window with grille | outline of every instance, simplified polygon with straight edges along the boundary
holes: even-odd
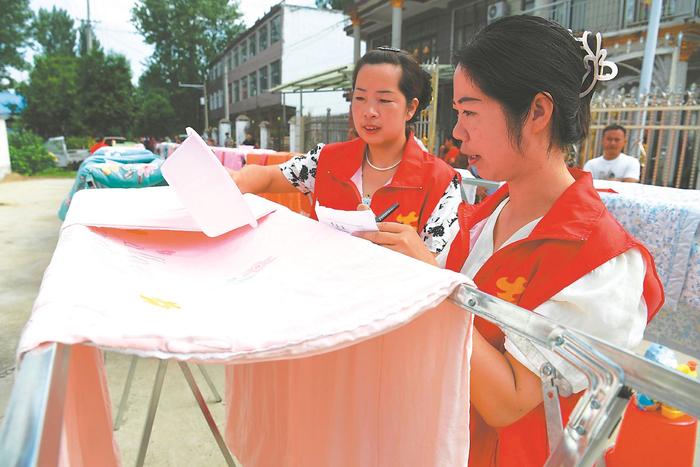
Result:
[[[249,83],[249,96],[254,98],[257,94],[257,72],[253,71],[248,77]]]
[[[267,23],[262,25],[262,26],[258,32],[258,36],[259,50],[262,51],[266,49],[268,45],[268,28]]]
[[[255,51],[257,50],[256,43],[256,36],[254,33],[248,40],[248,54],[251,59],[257,52]]]
[[[278,60],[270,64],[270,79],[272,87],[277,86],[281,84],[281,64],[279,60]]]
[[[487,14],[487,9],[486,2],[478,1],[454,10],[453,23],[453,41],[452,46],[453,50],[457,50],[464,46],[472,37],[477,32],[486,24]]]
[[[267,66],[264,66],[259,69],[258,73],[259,79],[259,83],[260,93],[266,92],[267,91],[269,87],[268,78],[268,73]]]
[[[277,15],[270,21],[270,44],[275,43],[281,39],[281,16]]]

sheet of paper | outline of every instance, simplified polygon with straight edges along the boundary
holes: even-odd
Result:
[[[207,236],[215,237],[247,224],[256,227],[257,222],[240,191],[216,156],[197,133],[188,129],[188,136],[166,161],[162,164],[161,169],[164,177],[175,192],[200,228]]]
[[[170,186],[133,189],[89,189],[78,191],[74,196],[62,227],[63,229],[76,224],[99,227],[105,227],[126,229],[149,230],[201,231],[200,227]],[[276,210],[276,204],[263,198],[247,193],[243,198],[257,220]]]
[[[358,211],[352,211],[338,210],[321,206],[317,203],[315,209],[318,220],[322,223],[344,232],[351,233],[361,231],[378,231],[374,213],[370,210]]]

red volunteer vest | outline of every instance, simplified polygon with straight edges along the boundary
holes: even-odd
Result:
[[[377,190],[373,195],[370,207],[375,214],[379,215],[394,203],[399,201],[399,207],[385,221],[390,222],[397,222],[413,226],[418,232],[422,230],[448,186],[457,173],[443,161],[420,149],[411,133],[407,139],[402,159],[390,184]],[[363,199],[351,178],[362,165],[366,144],[358,138],[348,142],[335,143],[324,146],[319,157],[316,175],[315,189],[313,195],[311,216],[316,220],[315,206],[317,201],[322,206],[345,210],[355,210]]]
[[[647,306],[649,321],[663,304],[663,289],[652,257],[646,248],[626,231],[609,212],[594,189],[590,173],[571,168],[571,173],[576,180],[557,200],[528,237],[501,248],[489,258],[475,276],[474,281],[480,290],[525,308],[532,310],[569,285],[614,257],[632,248],[639,248],[646,266],[643,295]],[[473,409],[470,466],[496,465],[501,466],[542,466],[549,455],[543,405],[540,405],[508,427],[497,429],[490,428]],[[447,268],[460,272],[469,253],[470,229],[493,213],[496,208],[508,195],[507,183],[478,206],[461,205],[459,210],[460,232],[448,252]],[[490,343],[504,352],[504,335],[498,327],[476,316],[474,325]],[[566,423],[579,397],[560,398],[563,419]]]

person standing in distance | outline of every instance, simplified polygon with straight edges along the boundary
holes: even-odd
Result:
[[[639,183],[640,178],[640,164],[638,159],[627,155],[622,152],[626,143],[626,129],[620,125],[614,124],[606,127],[603,131],[603,146],[604,154],[586,162],[584,166],[584,170],[592,173],[594,179]]]

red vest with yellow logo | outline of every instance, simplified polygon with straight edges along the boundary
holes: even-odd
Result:
[[[646,267],[643,293],[650,320],[663,304],[663,290],[653,259],[647,249],[626,231],[608,211],[593,186],[590,173],[571,168],[571,173],[576,180],[557,200],[528,237],[505,246],[491,255],[473,279],[480,290],[530,310],[534,309],[563,289],[604,263],[632,248],[637,248],[642,254]],[[492,465],[505,466],[542,466],[548,457],[547,437],[543,405],[540,405],[511,425],[494,431],[477,414],[472,417],[472,452],[470,456],[470,466]],[[447,261],[447,268],[460,272],[469,253],[470,231],[477,223],[487,218],[508,195],[507,183],[478,206],[461,205],[459,214],[460,232],[451,245]],[[498,327],[476,316],[474,325],[484,337],[500,351],[504,353],[504,334]],[[579,397],[560,398],[563,419],[565,424]]]
[[[394,203],[399,201],[399,207],[385,220],[389,222],[397,222],[413,226],[418,232],[422,230],[439,201],[453,179],[457,174],[451,167],[441,160],[421,149],[410,134],[407,139],[402,159],[389,185],[377,190],[373,195],[370,207],[375,214],[379,215]],[[348,142],[336,143],[325,145],[319,155],[312,206],[312,217],[316,220],[315,206],[317,201],[322,206],[344,210],[355,210],[362,201],[361,195],[351,178],[363,164],[366,143],[358,138]]]

